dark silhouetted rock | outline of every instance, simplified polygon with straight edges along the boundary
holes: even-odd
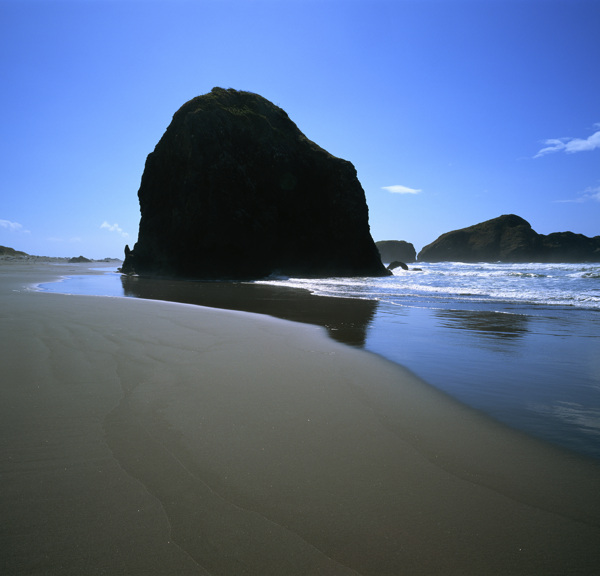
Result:
[[[273,274],[296,276],[377,276],[390,274],[383,265],[370,233],[365,195],[351,163],[333,156],[305,137],[284,111],[260,96],[252,93],[214,88],[210,93],[193,99],[180,108],[153,152],[148,156],[138,194],[141,213],[138,240],[132,250],[127,250],[122,271],[148,275],[209,279],[261,278]]]
[[[466,228],[446,233],[420,251],[418,258],[421,261],[456,261],[467,262],[490,261],[525,261],[529,259],[532,252],[540,249],[541,245],[537,233],[533,231],[529,223],[516,215],[504,215],[497,218]]]
[[[410,263],[416,261],[416,252],[413,244],[405,241],[393,240],[377,241],[376,244],[380,254],[382,262],[387,263],[395,261],[409,262]]]
[[[399,261],[395,261],[390,263],[387,267],[388,270],[392,270],[399,267],[403,269],[404,270],[409,270],[408,266],[403,262]]]
[[[71,258],[68,262],[71,263],[87,263],[91,262],[91,260],[85,257],[80,255],[81,256]]]
[[[557,233],[542,235],[535,232],[527,221],[515,215],[504,215],[467,228],[446,233],[420,251],[417,260],[430,262],[443,261],[480,262],[585,262],[600,261],[600,236],[592,238],[570,232]]]
[[[590,238],[584,235],[571,232],[558,232],[543,236],[542,237],[544,248],[547,255],[546,261],[551,262],[600,262],[600,236]]]

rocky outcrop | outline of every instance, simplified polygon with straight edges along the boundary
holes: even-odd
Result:
[[[387,267],[388,270],[393,270],[398,267],[404,270],[409,270],[409,268],[406,263],[405,263],[401,261],[392,261]]]
[[[525,261],[529,259],[532,252],[538,252],[542,246],[537,233],[533,231],[529,223],[516,215],[504,215],[467,228],[445,233],[432,243],[424,247],[417,256],[420,261],[456,261],[467,262],[490,261]]]
[[[544,248],[547,255],[546,261],[551,262],[600,262],[600,236],[596,236],[591,238],[584,235],[566,231],[568,232],[557,232],[542,236]]]
[[[376,276],[390,274],[383,265],[370,233],[365,195],[351,163],[333,156],[305,137],[284,111],[257,94],[215,87],[210,93],[193,99],[180,108],[153,152],[148,156],[138,194],[141,213],[138,240],[132,250],[127,249],[122,271],[141,274],[206,279],[240,279],[265,277],[274,273],[293,276]]]
[[[405,241],[394,240],[376,241],[376,245],[379,251],[382,262],[386,263],[390,263],[395,261],[399,261],[411,263],[416,261],[416,252],[413,244]]]
[[[88,263],[93,261],[81,255],[79,256],[70,258],[68,262],[71,263]]]
[[[542,235],[534,231],[526,220],[515,215],[504,215],[467,228],[446,233],[420,251],[417,260],[430,262],[445,261],[474,262],[593,262],[600,261],[600,235],[592,238],[570,232],[557,233]]]

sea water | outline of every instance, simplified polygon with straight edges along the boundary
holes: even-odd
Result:
[[[369,301],[368,314],[350,319],[360,324],[358,345],[407,367],[430,384],[468,405],[508,425],[544,440],[600,460],[600,264],[511,264],[419,263],[410,266],[411,270],[396,269],[393,276],[378,278],[330,278],[326,279],[272,278],[251,285],[302,288],[321,296]],[[138,296],[116,271],[100,276],[75,276],[58,283],[44,285],[44,289],[59,292],[123,296]],[[333,337],[337,328],[324,321]],[[168,299],[168,290],[155,297]]]
[[[395,269],[393,276],[381,278],[271,279],[267,283],[307,289],[319,295],[377,300],[377,307],[367,330],[364,347],[408,368],[428,382],[452,396],[510,426],[542,439],[596,458],[600,458],[600,264],[507,264],[442,262],[410,265],[411,270]]]

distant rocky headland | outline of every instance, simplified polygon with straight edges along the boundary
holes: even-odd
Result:
[[[118,264],[121,260],[114,258],[106,258],[99,260],[95,260],[89,259],[83,256],[73,257],[53,257],[47,256],[31,255],[25,252],[16,250],[10,247],[0,246],[0,260],[3,261],[39,262],[70,263],[85,263],[98,262],[109,263],[113,262]]]
[[[370,233],[365,195],[352,164],[329,153],[307,138],[282,109],[257,94],[230,89],[214,88],[210,93],[194,98],[179,109],[152,153],[148,154],[138,194],[141,214],[138,239],[132,250],[127,247],[122,272],[149,275],[204,279],[243,279],[262,278],[273,274],[314,277],[341,276],[388,276]]]
[[[468,227],[443,234],[433,242],[422,249],[418,255],[418,260],[426,262],[454,261],[463,262],[531,262],[554,263],[600,262],[600,236],[589,237],[571,232],[559,232],[546,235],[536,233],[527,221],[518,216],[511,214],[502,216]]]

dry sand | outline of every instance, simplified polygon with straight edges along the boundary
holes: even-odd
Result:
[[[439,393],[399,366],[329,339],[322,328],[252,314],[146,300],[60,295],[28,291],[24,285],[66,273],[86,272],[86,266],[54,267],[48,264],[0,263],[1,376],[0,393],[0,575],[297,575],[502,575],[597,574],[600,567],[600,470],[598,465],[552,448],[496,424]]]

